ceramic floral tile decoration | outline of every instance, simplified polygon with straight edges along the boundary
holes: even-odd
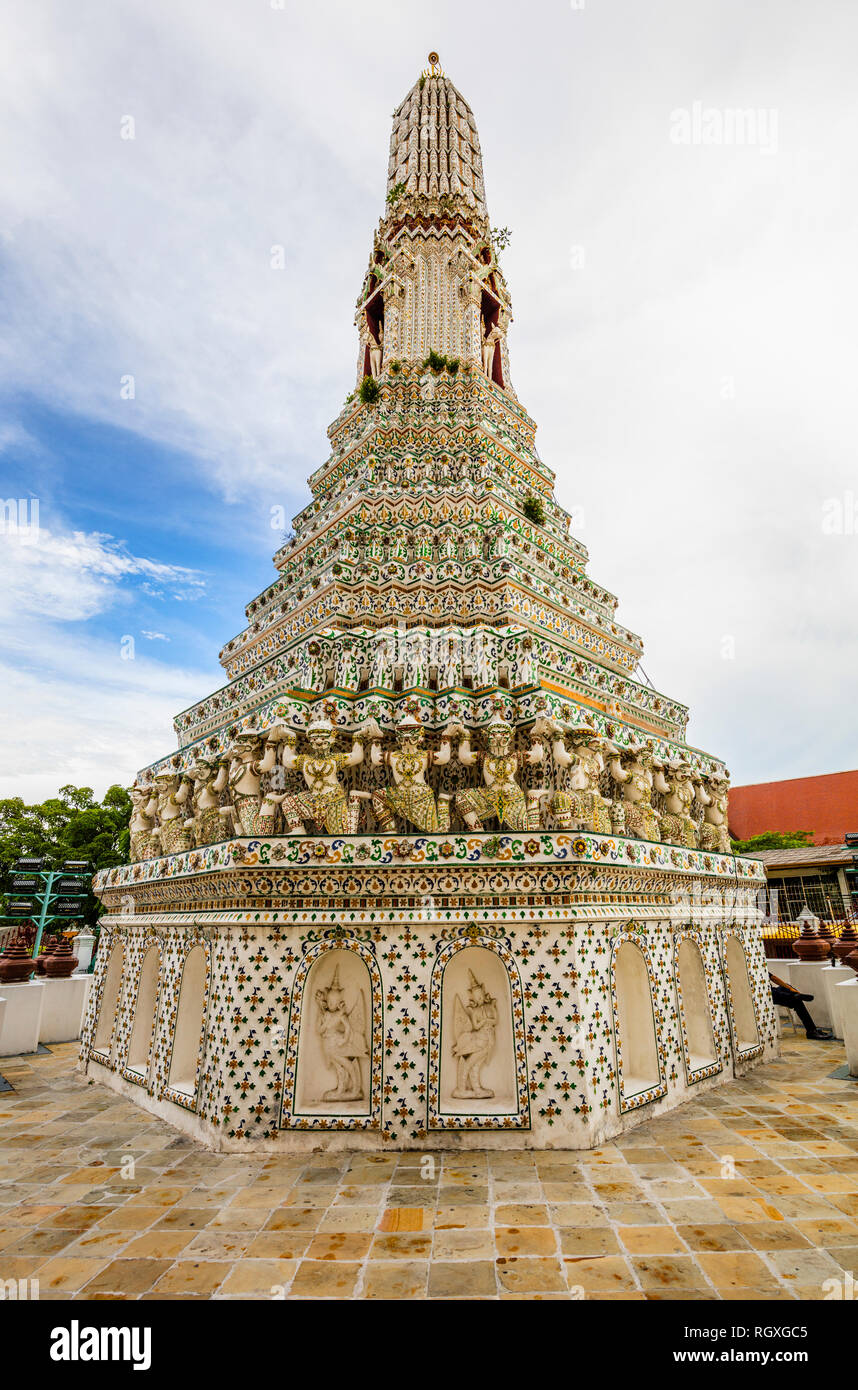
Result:
[[[88,1072],[211,1146],[226,1148],[588,1147],[775,1054],[776,1032],[755,903],[762,867],[731,855],[727,824],[728,774],[723,761],[686,744],[687,709],[635,679],[643,642],[616,621],[617,599],[587,576],[587,549],[575,539],[512,383],[507,338],[512,306],[500,259],[507,234],[490,226],[474,114],[434,59],[394,113],[385,205],[358,298],[356,385],[329,430],[330,456],[309,480],[312,496],[274,560],[278,577],[246,607],[247,625],[220,653],[227,684],[176,718],[178,749],[139,773],[132,792],[131,863],[96,876],[107,911],[81,1051]]]

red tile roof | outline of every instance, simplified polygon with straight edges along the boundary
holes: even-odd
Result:
[[[835,870],[841,867],[851,867],[853,854],[852,850],[844,845],[809,846],[777,850],[757,851],[753,857],[762,860],[768,874],[776,873],[777,869],[793,869],[812,866],[818,869]]]

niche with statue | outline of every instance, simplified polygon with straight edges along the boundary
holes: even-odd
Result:
[[[510,981],[506,966],[498,954],[491,949],[475,946],[458,951],[445,966],[441,989],[441,1016],[439,1114],[507,1115],[518,1111],[518,1098]]]
[[[372,1040],[372,989],[369,969],[360,955],[346,948],[323,952],[312,964],[304,984],[298,1037],[294,1108],[294,1114],[368,1116],[371,1108]]]

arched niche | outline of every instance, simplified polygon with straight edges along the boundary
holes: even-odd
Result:
[[[372,1109],[373,1041],[372,981],[368,965],[361,954],[346,947],[322,952],[314,961],[305,977],[302,990],[295,1062],[295,1093],[293,1113],[297,1115],[369,1117]]]
[[[159,946],[153,943],[144,954],[138,982],[134,1013],[126,1060],[126,1071],[143,1080],[147,1077],[157,1009],[161,955]]]
[[[661,1073],[650,977],[644,952],[634,941],[624,940],[617,945],[613,961],[614,1002],[621,1101],[626,1101],[661,1086]]]
[[[122,983],[122,978],[124,963],[124,944],[118,940],[112,948],[105,973],[93,1045],[94,1051],[108,1058],[111,1053]]]
[[[677,942],[675,950],[675,976],[681,1016],[686,1069],[689,1080],[697,1073],[719,1064],[719,1059],[715,1043],[710,1003],[705,968],[699,944],[692,937],[682,936]]]
[[[167,1085],[169,1089],[189,1098],[195,1094],[206,1003],[206,948],[198,944],[191,948],[186,957],[182,973]]]
[[[438,1115],[507,1115],[516,1113],[519,1107],[511,984],[507,968],[497,951],[475,945],[465,947],[449,957],[443,970],[441,985],[441,1017],[438,1101]]]
[[[743,946],[737,935],[729,934],[724,941],[724,957],[728,988],[728,997],[734,1045],[737,1054],[742,1054],[759,1046],[759,1035],[747,961]]]

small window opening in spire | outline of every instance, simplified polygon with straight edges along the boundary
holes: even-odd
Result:
[[[481,303],[481,321],[483,341],[483,359],[485,374],[503,389],[504,386],[499,324],[500,312],[500,303],[483,289]]]
[[[379,293],[373,296],[365,306],[365,316],[369,337],[365,352],[364,375],[380,376],[383,352],[384,330],[384,306],[383,295]]]

